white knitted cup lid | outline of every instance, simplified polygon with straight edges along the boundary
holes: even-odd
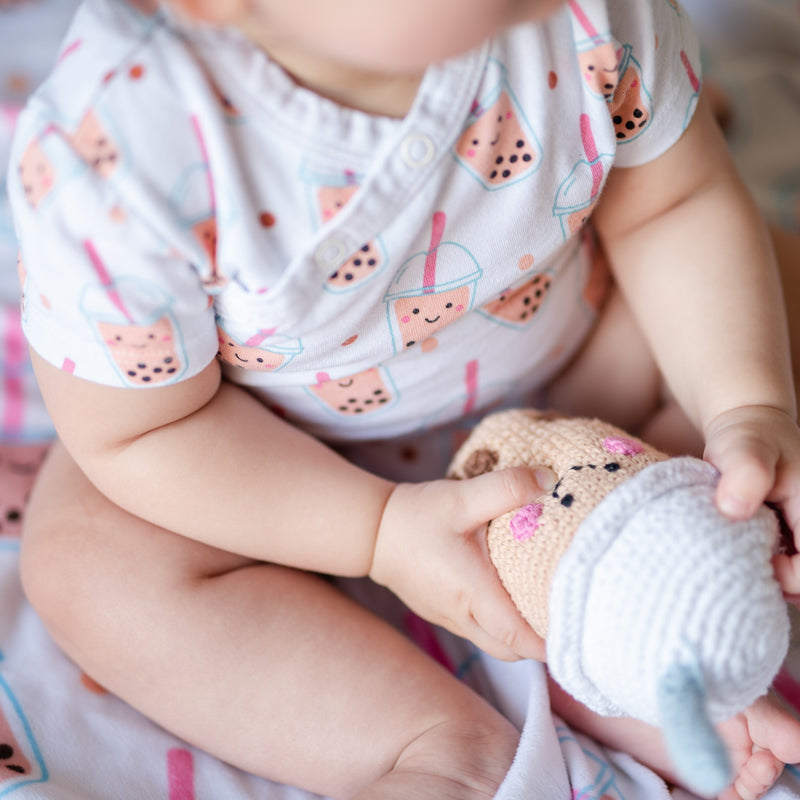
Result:
[[[770,554],[778,530],[774,515],[765,508],[751,520],[740,521],[720,530],[712,494],[719,474],[709,463],[687,457],[660,462],[646,467],[604,498],[578,528],[574,539],[556,570],[550,596],[550,627],[547,644],[548,665],[553,676],[565,690],[597,712],[606,715],[631,714],[652,723],[659,723],[654,696],[656,683],[665,664],[686,646],[696,651],[711,680],[710,692],[715,695],[710,712],[719,719],[737,712],[765,691],[784,657],[789,624],[785,604],[771,571]],[[740,625],[758,658],[739,655],[741,636],[730,634]]]

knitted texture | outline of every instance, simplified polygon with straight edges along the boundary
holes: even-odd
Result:
[[[664,727],[674,741],[682,738],[681,728],[688,723],[703,741],[702,754],[714,760],[720,749],[712,724],[736,714],[766,692],[785,655],[788,643],[788,612],[770,563],[779,539],[775,514],[764,506],[752,519],[736,521],[724,517],[714,505],[718,473],[710,464],[695,458],[670,458],[616,428],[597,420],[565,418],[529,410],[514,410],[489,416],[477,427],[453,459],[449,475],[460,479],[516,465],[549,466],[559,478],[554,490],[536,502],[498,517],[487,526],[489,554],[510,596],[528,622],[546,639],[550,673],[566,691],[599,714],[627,714]],[[696,693],[665,691],[673,674],[697,675]],[[682,763],[691,774],[699,762],[690,751]],[[724,759],[716,759],[721,773],[725,772]]]
[[[691,667],[703,678],[707,713],[712,722],[719,722],[743,710],[767,690],[787,651],[789,626],[786,605],[770,564],[779,537],[776,516],[764,506],[752,519],[733,521],[722,516],[713,501],[719,473],[708,463],[689,457],[671,459],[648,466],[609,494],[584,520],[556,572],[550,595],[551,630],[547,645],[550,673],[571,694],[600,714],[627,714],[660,726],[666,722],[657,696],[663,678],[676,664]]]
[[[454,457],[448,475],[454,478],[470,478],[486,472],[521,465],[550,467],[559,479],[553,492],[534,503],[502,515],[491,522],[488,531],[489,553],[503,584],[523,616],[541,636],[546,637],[548,632],[548,604],[553,576],[579,525],[599,502],[616,487],[648,465],[666,459],[665,455],[609,424],[596,420],[567,418],[531,410],[511,410],[489,416],[480,423]]]

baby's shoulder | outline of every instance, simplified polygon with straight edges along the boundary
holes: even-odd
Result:
[[[78,10],[64,38],[56,60],[49,75],[29,101],[29,116],[35,116],[43,128],[52,127],[68,129],[75,127],[91,108],[111,92],[118,89],[118,78],[131,69],[138,56],[159,42],[158,32],[165,26],[165,20],[154,1],[146,0],[86,0]],[[130,95],[131,104],[136,102],[135,94]]]
[[[16,142],[16,158],[24,167],[35,155],[37,162],[44,162],[64,180],[87,174],[97,176],[123,195],[129,194],[131,186],[146,186],[158,193],[165,171],[205,161],[204,143],[197,134],[197,119],[212,93],[206,75],[188,43],[155,0],[86,0],[73,21],[51,74],[32,97],[19,120]]]

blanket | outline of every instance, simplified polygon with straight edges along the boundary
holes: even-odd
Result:
[[[290,800],[312,800],[312,794],[252,776],[223,763],[170,735],[92,681],[56,647],[22,594],[18,571],[19,541],[13,533],[0,538],[0,796],[20,800]],[[488,699],[518,726],[523,733],[515,760],[495,800],[692,800],[693,795],[667,787],[661,779],[626,754],[610,751],[574,731],[550,711],[544,667],[536,662],[503,663],[483,654],[473,646],[434,627],[402,608],[389,594],[365,581],[344,581],[342,589],[380,611],[438,661]],[[796,642],[777,684],[786,698],[796,705],[800,703],[800,647]],[[768,794],[768,800],[798,800],[800,796],[800,769],[791,766]]]

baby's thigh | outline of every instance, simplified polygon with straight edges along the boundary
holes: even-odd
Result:
[[[87,479],[60,443],[55,443],[39,473],[26,510],[21,546],[21,576],[26,594],[54,637],[68,653],[80,662],[84,653],[94,653],[108,646],[107,627],[119,624],[113,610],[125,608],[130,609],[127,623],[135,634],[137,607],[142,616],[142,625],[157,605],[160,593],[173,592],[179,585],[207,575],[221,574],[250,563],[249,559],[219,550],[171,533],[129,514],[109,501]]]
[[[388,780],[383,795],[375,791],[370,797],[394,797],[391,785],[408,785],[403,797],[443,797],[440,785],[455,786],[458,798],[492,797],[513,758],[518,734],[506,719],[394,629],[319,576],[226,553],[157,527],[116,507],[93,487],[60,445],[54,446],[33,491],[22,538],[22,573],[26,592],[56,641],[90,677],[168,730],[244,770],[328,796],[353,796],[362,788]],[[485,787],[479,792],[466,790],[469,783]]]

